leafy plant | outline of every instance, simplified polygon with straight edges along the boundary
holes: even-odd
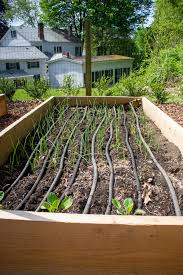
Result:
[[[62,201],[59,199],[55,193],[50,193],[47,198],[47,201],[46,201],[42,204],[41,209],[46,210],[50,212],[55,212],[59,210],[59,209],[62,210],[66,210],[70,208],[72,206],[73,202],[73,198],[69,197],[66,196]]]
[[[126,198],[123,202],[123,206],[120,202],[120,201],[114,198],[112,201],[113,206],[117,209],[117,213],[121,215],[129,215],[133,213],[134,209],[134,203],[132,198]],[[144,210],[140,209],[136,209],[134,214],[137,215],[144,215],[147,213]]]
[[[62,87],[64,91],[64,95],[68,95],[69,96],[73,95],[76,96],[79,94],[80,89],[77,87],[75,85],[74,79],[72,75],[64,75],[63,83],[63,87]]]
[[[0,78],[0,93],[3,93],[4,94],[11,100],[16,91],[16,86],[13,80],[2,78]]]
[[[168,99],[169,95],[165,88],[165,85],[164,84],[155,82],[156,83],[152,83],[151,86],[153,93],[156,98],[157,102],[162,104],[165,103]]]
[[[46,96],[47,91],[49,87],[48,82],[46,79],[43,78],[39,80],[31,80],[27,81],[24,88],[29,95],[30,96],[33,98],[42,98],[45,94]]]
[[[99,96],[110,95],[108,91],[110,85],[112,81],[112,78],[110,77],[106,77],[103,75],[102,77],[95,82],[94,81],[94,86],[96,90],[96,94]]]

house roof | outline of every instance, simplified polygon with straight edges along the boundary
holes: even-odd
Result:
[[[31,46],[10,46],[8,47],[0,47],[0,60],[23,60],[40,59],[48,59],[47,56],[35,47]]]
[[[0,72],[0,78],[15,78],[19,77],[17,78],[22,78],[33,77],[33,75],[28,73],[23,70],[19,70],[13,71],[14,70],[10,71],[12,70],[8,71],[4,71]]]
[[[68,34],[66,32],[57,30],[53,30],[49,28],[45,27],[44,28],[44,41],[53,42],[76,42],[76,43],[80,42],[78,39],[73,36],[68,38]],[[39,38],[38,33],[38,27],[33,27],[27,26],[21,25],[23,26],[17,26],[11,27],[14,29],[18,31],[23,37],[29,41],[34,42],[36,42],[43,41]]]
[[[92,57],[92,60],[93,64],[95,62],[112,61],[129,60],[133,61],[135,59],[127,56],[117,55],[105,55],[103,56],[98,56]],[[66,60],[72,62],[83,64],[85,63],[85,56],[77,57],[72,57],[68,58],[68,57],[62,55],[62,53],[58,53],[60,54],[56,54],[50,59],[50,63],[61,60]]]

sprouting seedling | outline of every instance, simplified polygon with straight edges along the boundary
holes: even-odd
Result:
[[[56,194],[54,193],[50,193],[47,198],[47,201],[46,201],[42,204],[41,209],[46,210],[50,212],[55,212],[60,209],[62,210],[66,210],[70,208],[71,207],[73,203],[73,199],[72,197],[68,197],[66,196],[61,202],[60,198],[59,200]]]
[[[123,201],[123,205],[121,205],[120,201],[114,198],[112,201],[112,203],[117,210],[117,213],[121,215],[128,215],[132,214],[132,213],[134,210],[134,203],[132,198],[127,198]],[[136,209],[134,213],[136,215],[146,215],[146,212],[144,210],[140,209]]]
[[[0,202],[3,200],[4,196],[5,195],[3,191],[0,191]]]

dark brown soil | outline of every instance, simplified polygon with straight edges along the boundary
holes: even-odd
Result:
[[[8,110],[8,114],[7,114],[0,118],[0,131],[1,131],[8,126],[17,120],[31,110],[40,104],[43,101],[37,100],[34,100],[30,101],[23,101],[11,102],[7,103]]]
[[[166,104],[158,105],[159,108],[166,113],[171,117],[183,127],[183,103],[178,103],[174,104]]]
[[[171,215],[175,215],[172,200],[168,188],[164,179],[140,143],[136,134],[134,120],[130,112],[127,113],[130,133],[130,141],[134,154],[137,166],[138,175],[140,180],[143,202],[142,209],[149,215],[166,216]],[[166,139],[152,122],[146,119],[146,122],[141,123],[141,130],[147,142],[150,146],[160,164],[164,167],[173,184],[176,191],[180,207],[183,214],[183,159],[181,154],[177,147],[167,141]],[[115,147],[116,139],[116,129],[114,126],[114,133],[111,145],[111,150],[110,152],[113,164],[115,176],[114,197],[118,199],[122,202],[126,197],[131,197],[135,204],[135,210],[137,207],[137,195],[136,184],[132,168],[130,155],[126,147],[125,140],[125,130],[122,118],[120,121],[120,148]],[[106,207],[108,202],[109,176],[109,168],[105,156],[105,148],[109,135],[109,124],[103,128],[105,129],[104,136],[103,157],[98,153],[96,145],[96,156],[98,171],[98,180],[92,203],[90,210],[90,214],[105,214]],[[88,161],[82,160],[79,169],[77,177],[73,185],[70,189],[67,195],[72,196],[74,200],[72,207],[66,212],[75,213],[82,213],[86,204],[91,187],[93,178],[93,166],[90,157]],[[34,174],[28,173],[5,198],[3,204],[6,209],[14,209],[22,200],[33,185],[39,173],[39,168]],[[58,170],[58,166],[54,169],[49,162],[46,173],[34,192],[25,204],[22,209],[33,211],[35,210],[43,198],[54,178]],[[70,155],[72,151],[73,147],[69,148],[67,157],[65,160],[65,166],[60,180],[53,191],[60,197],[69,183],[73,173],[74,165],[71,161]],[[9,172],[8,163],[0,172],[0,179],[3,179],[2,187],[12,182],[21,170],[20,168],[16,170],[11,174],[5,175],[5,171]],[[73,143],[79,152],[80,138],[84,125],[77,132]],[[116,210],[113,206],[111,214],[116,214]],[[139,115],[143,112],[138,111]],[[89,138],[90,143],[92,137]],[[3,178],[1,176],[3,171]]]

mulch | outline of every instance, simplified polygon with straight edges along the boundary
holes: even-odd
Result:
[[[183,103],[178,103],[174,104],[164,104],[158,105],[159,108],[167,114],[178,123],[183,127]]]
[[[14,122],[27,113],[34,108],[39,105],[42,101],[38,100],[33,100],[31,101],[26,101],[8,102],[7,104],[8,110],[8,114],[3,116],[4,117],[0,117],[0,131],[1,131]]]

